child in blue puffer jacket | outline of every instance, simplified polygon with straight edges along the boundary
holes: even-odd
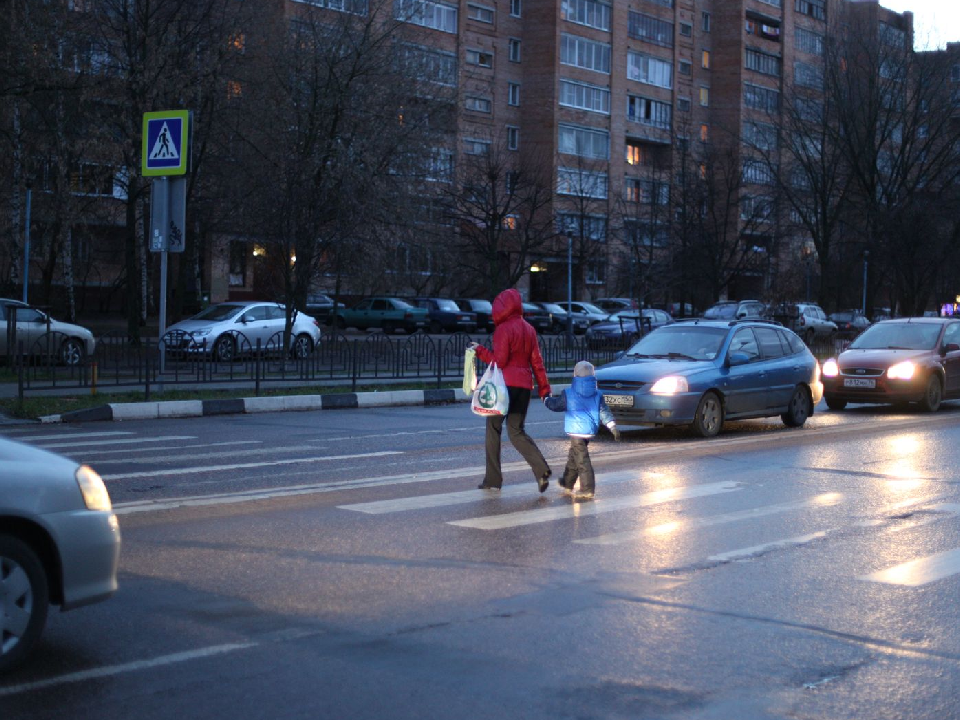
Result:
[[[597,387],[594,366],[584,360],[576,364],[571,387],[558,396],[543,398],[548,409],[558,412],[565,412],[564,430],[572,439],[565,470],[559,483],[566,493],[572,493],[578,476],[580,480],[580,489],[574,497],[593,498],[595,493],[595,477],[588,451],[589,440],[595,436],[601,423],[608,427],[616,440],[620,441],[620,432],[616,426],[614,418]]]

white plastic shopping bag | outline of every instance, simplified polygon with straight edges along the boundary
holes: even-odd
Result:
[[[472,402],[472,411],[476,414],[486,416],[506,416],[509,406],[509,398],[507,388],[501,371],[494,362],[487,368],[474,392]]]
[[[473,394],[477,387],[476,365],[475,360],[476,352],[472,347],[468,347],[465,352],[464,371],[463,384],[462,389],[465,395],[469,396]]]

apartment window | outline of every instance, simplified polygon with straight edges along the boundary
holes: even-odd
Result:
[[[243,93],[243,89],[242,85],[239,81],[231,80],[226,81],[226,91],[228,100],[237,100],[241,98]]]
[[[627,164],[635,166],[649,166],[652,162],[652,154],[649,145],[627,139],[625,146],[625,160]]]
[[[822,73],[817,66],[812,65],[798,61],[794,63],[794,80],[796,84],[800,86],[818,89],[822,89],[823,85],[823,78]]]
[[[951,69],[951,78],[953,82],[960,82],[960,64],[954,64]]]
[[[601,199],[606,199],[608,195],[608,177],[606,173],[585,171],[580,169],[559,167],[558,172],[557,194],[572,195]]]
[[[574,35],[562,34],[561,39],[561,55],[560,60],[561,64],[579,67],[607,74],[610,74],[611,50],[610,45],[589,40]]]
[[[711,16],[709,12],[701,12],[701,28],[704,33],[709,33],[711,30]]]
[[[776,113],[779,109],[779,93],[778,91],[748,83],[744,83],[744,102],[746,107],[761,110],[770,113]]]
[[[773,175],[769,166],[762,161],[750,159],[744,159],[743,164],[742,179],[744,183],[771,185],[773,184]]]
[[[678,64],[678,70],[681,75],[685,75],[687,76],[691,75],[692,64],[690,61],[680,60]]]
[[[627,99],[627,118],[632,121],[664,129],[669,129],[671,121],[671,106],[667,103],[639,96],[629,95]]]
[[[709,139],[709,126],[706,124],[701,124],[700,129],[700,141],[706,143]]]
[[[795,43],[798,50],[811,54],[823,56],[823,35],[803,28],[797,27],[795,33]]]
[[[399,20],[453,34],[457,33],[457,18],[458,8],[452,5],[424,0],[395,0],[395,17]]]
[[[879,26],[879,34],[881,41],[888,45],[898,48],[904,48],[906,43],[906,35],[904,31],[886,23],[880,21]]]
[[[509,61],[517,63],[521,62],[521,40],[514,38],[509,38]]]
[[[679,32],[681,36],[688,37],[692,37],[692,25],[689,23],[680,23]]]
[[[648,56],[633,52],[628,52],[627,63],[627,77],[632,80],[668,89],[672,88],[672,67],[671,63]]]
[[[604,130],[561,124],[558,128],[558,149],[560,153],[595,159],[609,159],[609,133]]]
[[[248,247],[245,241],[231,240],[229,246],[230,260],[228,284],[232,287],[241,287],[245,285],[246,281],[246,271]]]
[[[689,98],[677,98],[677,108],[679,111],[686,112],[690,111],[691,107],[691,102]]]
[[[764,196],[747,196],[741,199],[740,217],[744,220],[749,220],[760,221],[772,218],[774,205],[771,198]]]
[[[746,68],[763,74],[779,77],[781,73],[781,59],[777,56],[773,55],[751,48],[746,48],[745,53],[745,64]]]
[[[468,155],[481,156],[485,156],[489,154],[490,145],[489,141],[465,138],[463,141],[463,152]]]
[[[477,50],[468,50],[466,52],[466,60],[467,64],[475,65],[480,67],[489,68],[493,68],[493,54],[488,52]]]
[[[767,24],[757,20],[748,18],[745,22],[745,30],[747,34],[754,35],[776,42],[780,42],[780,29],[779,25],[773,24]]]
[[[510,0],[510,15],[514,17],[521,17],[521,0]]]
[[[468,19],[470,19],[485,23],[492,24],[494,21],[494,9],[489,7],[475,4],[467,4],[467,13]]]
[[[709,88],[705,87],[701,87],[699,90],[699,102],[701,106],[705,107],[709,106]]]
[[[605,31],[610,31],[611,6],[605,3],[601,3],[594,0],[563,0],[561,6],[561,13],[563,18],[568,21]]]
[[[798,116],[803,120],[809,122],[820,122],[823,117],[823,105],[820,101],[808,98],[797,97],[794,101]]]
[[[825,20],[825,0],[795,0],[795,11],[800,14],[807,15],[819,20]]]
[[[598,242],[606,242],[606,232],[607,220],[605,215],[592,215],[561,213],[556,218],[558,234],[579,237]]]
[[[520,106],[520,84],[510,82],[508,85],[508,104],[512,106]]]
[[[457,60],[455,54],[440,51],[435,49],[416,45],[408,44],[401,47],[401,61],[404,74],[408,77],[427,82],[456,87],[457,82]]]
[[[367,4],[366,0],[296,0],[300,2],[337,11],[361,15],[367,15]]]
[[[587,258],[585,269],[584,278],[585,284],[592,284],[601,285],[605,283],[606,258],[594,255]]]
[[[626,201],[640,204],[665,206],[669,204],[669,184],[665,182],[657,182],[635,178],[625,178],[624,187],[624,195]]]
[[[490,113],[492,109],[492,103],[490,99],[481,97],[468,96],[465,101],[465,105],[466,109],[485,113]]]
[[[453,177],[455,162],[453,151],[443,148],[432,148],[423,160],[423,171],[424,179],[428,181],[451,182]]]
[[[507,126],[507,144],[509,150],[519,150],[519,128],[515,126]]]
[[[559,105],[605,114],[610,114],[610,89],[565,79],[560,79]]]
[[[673,24],[650,15],[630,11],[629,16],[628,33],[630,37],[665,47],[673,47]],[[683,26],[681,24],[681,35]]]
[[[706,50],[702,50],[702,69],[710,69],[710,51]]]
[[[760,0],[760,2],[779,8],[781,7],[781,0]]]
[[[120,169],[109,165],[85,162],[81,162],[73,166],[69,174],[70,193],[76,195],[122,198],[126,192],[122,184],[122,177]],[[45,191],[53,182],[44,182]]]
[[[660,5],[665,7],[672,8],[673,6],[673,0],[649,0],[654,4]]]
[[[743,142],[749,147],[765,151],[775,151],[777,147],[777,128],[773,125],[766,123],[748,121],[743,124]]]

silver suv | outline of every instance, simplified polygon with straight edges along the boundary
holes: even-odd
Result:
[[[815,341],[830,339],[837,333],[837,325],[827,317],[823,310],[816,303],[799,302],[801,303],[783,303],[773,308],[772,313],[773,319],[794,331],[809,345]]]

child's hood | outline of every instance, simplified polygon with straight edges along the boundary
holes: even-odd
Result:
[[[595,376],[585,376],[581,377],[573,377],[571,387],[578,395],[585,397],[591,397],[597,394],[597,380]]]

